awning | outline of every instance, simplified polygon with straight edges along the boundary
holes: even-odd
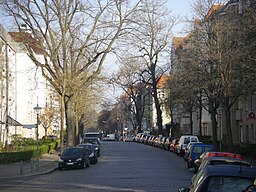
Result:
[[[7,114],[8,121],[8,125],[11,126],[22,126],[22,124],[17,121],[8,115]]]

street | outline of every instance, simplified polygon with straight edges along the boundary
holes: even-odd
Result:
[[[191,178],[193,174],[188,171],[184,160],[177,156],[177,155],[167,151],[146,145],[132,142],[102,142],[102,154],[97,164],[92,164],[89,168],[72,170],[56,171],[50,174],[31,177],[27,177],[20,179],[0,180],[0,191],[46,191],[50,191],[54,192],[61,191],[87,191],[91,192],[106,191],[149,192],[177,192],[179,187],[184,186],[189,186]]]

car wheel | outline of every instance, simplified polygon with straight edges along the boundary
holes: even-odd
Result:
[[[59,171],[62,171],[64,169],[62,167],[58,167]]]

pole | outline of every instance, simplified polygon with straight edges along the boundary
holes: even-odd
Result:
[[[39,171],[39,155],[38,140],[38,134],[39,134],[38,130],[39,126],[38,127],[39,123],[39,114],[37,114],[37,118],[36,133],[36,171]]]

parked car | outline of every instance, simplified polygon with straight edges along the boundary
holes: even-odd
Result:
[[[184,155],[183,157],[185,161],[187,161],[189,154],[190,151],[193,144],[196,143],[203,143],[201,142],[190,142],[187,146],[185,150]]]
[[[154,146],[160,148],[161,146],[161,144],[163,136],[158,136],[155,140],[154,142]]]
[[[201,169],[205,166],[208,165],[215,165],[213,166],[222,165],[228,165],[233,164],[231,165],[247,166],[251,166],[251,165],[248,161],[244,160],[236,159],[235,158],[221,157],[215,156],[217,157],[208,157],[203,160],[200,166],[197,171],[199,171]],[[195,172],[196,172],[196,170],[191,170]]]
[[[148,141],[148,145],[153,146],[154,145],[154,141],[156,137],[157,136],[152,135],[152,137],[151,135]]]
[[[143,133],[138,133],[137,135],[136,133],[135,140],[137,142],[141,141],[140,140],[140,138]]]
[[[58,168],[60,171],[64,169],[62,168],[83,168],[88,167],[90,166],[90,162],[89,157],[86,152],[84,148],[82,147],[73,147],[69,148],[66,148],[62,153],[58,162]]]
[[[101,141],[100,140],[98,137],[86,137],[83,139],[83,143],[89,143],[101,145]]]
[[[94,147],[97,152],[99,158],[101,154],[101,142],[99,138],[95,137],[87,137],[89,138],[84,138],[83,143],[91,143]]]
[[[159,144],[159,148],[164,149],[164,146],[167,138],[166,137],[162,137],[162,138]]]
[[[187,166],[189,168],[194,167],[195,163],[194,162],[202,153],[207,152],[214,151],[214,149],[213,145],[209,144],[197,143],[192,143],[190,149],[188,153]]]
[[[190,142],[199,142],[199,140],[197,136],[193,135],[184,135],[180,137],[178,145],[176,147],[176,154],[180,156],[183,156],[185,152],[185,150],[187,146]]]
[[[202,168],[193,178],[190,188],[184,187],[179,188],[178,192],[241,192],[245,191],[246,188],[251,187],[252,187],[255,181],[256,177],[256,167],[252,167],[233,165],[223,165],[215,166],[207,165]]]
[[[95,138],[96,137],[100,139],[101,141],[102,137],[102,134],[98,132],[88,132],[84,134],[84,138],[87,138],[91,137]]]
[[[170,151],[176,153],[176,146],[178,145],[179,139],[177,138],[175,139],[173,139],[171,144],[170,145]]]
[[[173,139],[174,139],[176,138],[169,136],[171,137],[167,137],[164,144],[164,149],[168,151],[170,150],[170,144],[171,144]]]
[[[201,164],[204,159],[208,157],[225,157],[229,158],[233,159],[231,158],[242,160],[244,160],[244,157],[240,154],[233,153],[229,152],[222,152],[216,151],[214,152],[205,152],[200,155],[199,158],[198,158],[194,161],[195,165],[195,167],[194,165],[196,171],[197,171]]]
[[[98,161],[98,151],[96,151],[94,146],[92,145],[94,144],[88,143],[80,143],[82,144],[78,144],[77,147],[83,147],[85,149],[86,153],[89,157],[90,163],[92,164],[96,164]]]

